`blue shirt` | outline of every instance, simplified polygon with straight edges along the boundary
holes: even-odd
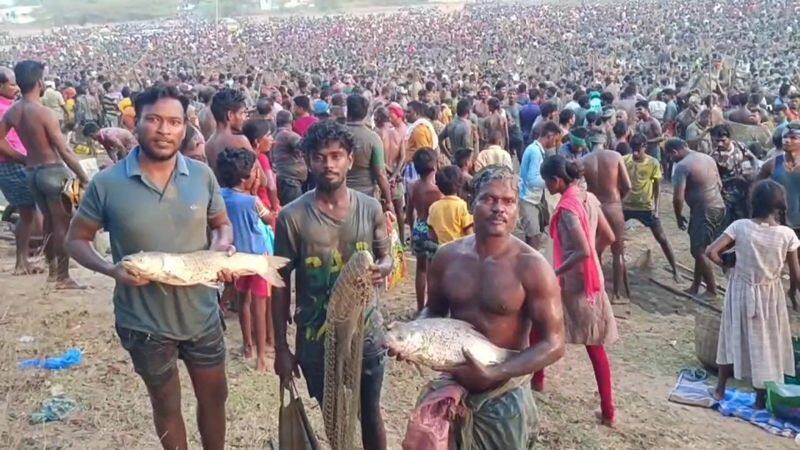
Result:
[[[541,113],[539,105],[532,102],[529,102],[522,107],[519,112],[520,126],[524,136],[528,136],[533,125],[537,118]]]
[[[541,145],[538,141],[534,141],[524,151],[520,169],[520,173],[519,190],[520,200],[535,204],[539,204],[542,198],[545,182],[540,172],[541,166],[545,156],[545,152]]]
[[[267,253],[266,237],[260,225],[261,220],[257,213],[256,202],[257,197],[228,188],[222,188],[221,193],[232,225],[234,240],[234,245],[237,251],[245,253],[261,255]]]
[[[142,171],[139,163],[140,147],[135,147],[125,159],[96,175],[89,185],[78,209],[78,215],[98,224],[109,232],[113,263],[118,263],[125,255],[150,251],[174,253],[188,253],[209,248],[208,220],[226,211],[216,178],[208,166],[177,153],[174,173],[163,191],[153,184]],[[177,340],[190,340],[206,333],[220,322],[216,290],[202,285],[188,286],[173,286],[153,282],[137,287],[116,283],[113,296],[115,319],[118,326]]]

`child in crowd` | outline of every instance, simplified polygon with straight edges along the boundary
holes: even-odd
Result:
[[[749,378],[756,392],[755,409],[764,409],[766,405],[765,383],[770,381],[782,383],[785,375],[795,376],[795,365],[790,324],[781,276],[784,266],[788,266],[792,279],[797,280],[800,273],[797,251],[800,242],[791,228],[780,224],[786,209],[786,195],[782,186],[771,180],[764,180],[755,184],[751,190],[750,205],[752,218],[735,220],[715,242],[707,248],[706,255],[716,264],[726,267],[733,267],[726,292],[720,326],[716,361],[719,366],[718,386],[712,393],[716,400],[723,399],[728,379],[733,376],[737,379]],[[731,262],[721,254],[732,247],[736,255]]]
[[[424,307],[427,283],[426,278],[428,261],[436,251],[437,244],[429,238],[428,212],[431,205],[443,197],[435,183],[437,159],[435,152],[429,148],[421,148],[414,153],[413,160],[414,168],[421,178],[414,182],[409,189],[409,203],[406,209],[406,222],[411,228],[412,233],[411,240],[413,250],[417,260],[415,286],[418,312]]]
[[[264,230],[260,222],[266,223],[274,220],[274,213],[267,208],[259,198],[250,194],[257,179],[256,154],[246,149],[232,149],[228,148],[219,154],[217,162],[218,178],[222,187],[221,192],[233,230],[236,252],[255,254],[268,254],[268,244]],[[253,358],[253,332],[255,332],[256,367],[259,372],[267,372],[267,353],[273,353],[274,338],[270,310],[270,290],[267,281],[258,275],[253,275],[237,278],[235,285],[239,298],[239,317],[243,339],[243,355],[245,359]]]
[[[460,168],[453,166],[448,166],[435,174],[436,185],[444,196],[430,206],[428,217],[429,235],[432,240],[442,245],[472,234],[473,228],[473,218],[465,201],[457,195],[461,189],[462,181]]]
[[[273,143],[269,122],[262,120],[249,120],[243,126],[242,133],[246,136],[256,153],[258,166],[261,170],[258,174],[258,182],[254,184],[255,193],[264,205],[275,213],[273,216],[276,219],[281,207],[278,197],[276,176],[272,168],[267,154],[271,151]],[[275,224],[273,218],[269,223],[273,231]]]

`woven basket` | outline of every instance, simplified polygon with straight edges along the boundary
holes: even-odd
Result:
[[[695,352],[698,359],[705,368],[713,370],[717,370],[716,358],[719,332],[721,320],[720,314],[712,311],[700,310],[695,316]]]

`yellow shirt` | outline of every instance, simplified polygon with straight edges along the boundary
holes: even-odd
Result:
[[[448,195],[430,205],[428,220],[428,224],[436,234],[439,244],[445,244],[461,238],[467,236],[466,229],[473,225],[473,218],[468,209],[467,203],[462,199],[455,195]]]
[[[495,145],[492,145],[481,151],[476,158],[474,165],[474,169],[476,172],[490,165],[497,165],[506,166],[512,170],[513,170],[513,165],[511,155],[505,150],[499,146]]]
[[[433,137],[431,132],[427,126],[423,125],[418,125],[412,131],[408,139],[406,161],[409,162],[412,160],[414,152],[421,148],[433,148]]]

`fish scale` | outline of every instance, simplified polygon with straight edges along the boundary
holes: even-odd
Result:
[[[360,391],[366,309],[375,294],[371,279],[370,267],[373,263],[372,255],[364,250],[354,253],[340,273],[333,287],[328,306],[326,320],[324,389],[322,410],[327,437],[332,450],[350,450],[354,448],[355,425],[360,407]]]

